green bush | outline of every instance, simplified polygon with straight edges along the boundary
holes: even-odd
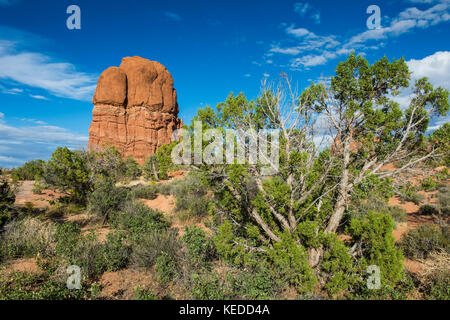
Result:
[[[53,224],[47,221],[44,222],[37,219],[29,217],[19,221],[13,221],[4,226],[4,231],[1,236],[0,246],[3,247],[3,251],[6,256],[10,258],[18,258],[26,256],[35,256],[36,254],[40,254],[44,256],[49,256],[55,253],[56,247],[56,237],[55,239],[56,230]]]
[[[133,249],[131,258],[134,264],[140,267],[149,268],[153,266],[156,263],[157,259],[163,252],[168,255],[171,259],[177,263],[179,259],[178,257],[180,253],[181,247],[176,235],[178,234],[173,230],[169,230],[164,232],[154,232],[142,234],[140,238],[135,240],[132,245]]]
[[[163,251],[157,258],[156,261],[156,268],[158,275],[158,282],[161,284],[166,285],[171,282],[174,278],[178,276],[178,272],[177,268],[176,263],[170,255]]]
[[[290,284],[294,285],[299,293],[304,293],[311,292],[317,281],[317,279],[312,268],[308,265],[308,252],[302,247],[298,246],[294,238],[286,232],[282,236],[282,241],[275,243],[268,253],[269,258],[282,277],[286,279]]]
[[[395,222],[406,222],[407,218],[406,211],[402,208],[398,206],[391,206],[383,199],[370,197],[365,201],[357,201],[351,205],[349,210],[347,220],[349,221],[352,219],[361,219],[368,215],[369,211],[376,212],[382,214],[386,214],[392,217]]]
[[[440,189],[437,196],[437,204],[441,214],[444,218],[446,218],[450,216],[450,187],[446,187]]]
[[[135,300],[157,300],[157,297],[148,289],[144,289],[140,287],[136,287],[135,290]]]
[[[142,172],[142,170],[141,168],[134,158],[130,157],[127,157],[124,162],[125,168],[126,168],[125,175],[127,177],[133,180],[137,179],[141,176]]]
[[[89,164],[90,158],[89,154],[83,151],[72,151],[65,147],[63,148],[59,147],[53,153],[51,158],[44,167],[43,179],[45,183],[64,192],[69,192],[74,202],[85,204],[89,193],[93,190],[93,183],[91,179],[91,170]]]
[[[15,272],[4,277],[0,278],[0,296],[2,300],[77,300],[86,299],[87,295],[87,290],[83,286],[81,290],[69,290],[65,282],[60,282],[45,274],[39,274],[20,272]]]
[[[107,271],[117,271],[126,267],[129,261],[131,254],[131,247],[125,243],[125,235],[121,232],[114,231],[109,233],[106,237],[106,243],[102,245],[103,258],[105,262],[105,266]]]
[[[419,212],[417,212],[421,215],[432,215],[437,214],[439,213],[438,209],[434,206],[430,204],[425,204],[421,206],[420,205]]]
[[[421,186],[424,191],[428,192],[436,190],[437,186],[437,182],[431,177],[427,177],[421,181]]]
[[[381,283],[385,286],[394,287],[398,281],[402,278],[403,264],[403,256],[401,250],[396,248],[394,238],[392,234],[394,227],[394,223],[391,217],[385,214],[380,214],[370,211],[367,216],[362,219],[356,219],[352,220],[348,229],[348,233],[351,237],[352,241],[351,246],[355,245],[361,249],[358,258],[358,264],[361,271],[365,272],[368,266],[375,265],[379,267],[381,272]]]
[[[209,210],[209,202],[205,198],[207,192],[207,188],[198,175],[190,174],[186,178],[174,181],[170,185],[170,192],[176,199],[176,211],[184,211],[188,213],[188,217],[203,217],[208,214]]]
[[[447,226],[443,227],[435,225],[430,225],[426,224],[418,227],[417,229],[413,229],[403,236],[399,244],[400,247],[408,258],[417,259],[417,258],[422,259],[427,258],[429,254],[441,250],[445,250],[448,252],[450,249],[450,234]]]
[[[174,169],[175,165],[172,163],[171,154],[172,150],[179,142],[172,142],[171,144],[167,145],[160,146],[155,154],[150,155],[143,167],[142,170],[145,177],[150,180],[163,180],[168,179],[169,175],[169,171]]]
[[[156,198],[157,196],[157,191],[158,189],[156,185],[152,184],[148,185],[138,185],[132,188],[131,191],[131,195],[133,199],[145,199],[152,200]]]
[[[24,163],[21,167],[16,168],[11,171],[11,176],[14,181],[25,180],[34,180],[42,176],[44,169],[45,162],[41,160],[35,160]]]
[[[88,207],[90,212],[102,218],[103,222],[107,222],[112,214],[119,211],[123,206],[128,196],[128,189],[123,187],[116,187],[114,181],[108,177],[104,179],[100,179],[95,185],[95,190],[89,194],[88,199]]]
[[[155,232],[164,232],[170,225],[166,220],[163,214],[159,211],[150,208],[141,202],[135,201],[130,201],[126,203],[121,211],[115,214],[111,220],[111,225],[120,230],[125,231],[126,237],[133,241],[138,240],[145,236]]]
[[[0,170],[0,230],[3,226],[3,225],[10,221],[11,217],[10,213],[12,210],[11,206],[14,204],[15,200],[15,195],[7,180],[2,178],[1,173],[2,173],[0,168]]]
[[[205,232],[201,229],[195,226],[185,227],[185,232],[182,239],[186,247],[186,255],[188,260],[191,265],[197,268],[204,267],[208,267],[211,262],[215,256],[215,248],[213,240],[209,238],[207,238]]]

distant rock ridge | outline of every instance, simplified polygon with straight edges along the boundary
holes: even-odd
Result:
[[[139,57],[127,57],[122,60],[120,67],[111,67],[105,70],[99,78],[93,99],[94,106],[92,122],[89,129],[89,137],[88,150],[96,150],[101,149],[106,145],[114,145],[124,157],[132,157],[141,164],[145,163],[148,156],[156,152],[157,148],[170,143],[173,131],[182,127],[182,121],[178,116],[179,110],[176,91],[173,87],[173,78],[164,66],[160,63]]]

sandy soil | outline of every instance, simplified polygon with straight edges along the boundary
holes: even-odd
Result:
[[[34,181],[23,181],[17,190],[15,204],[19,206],[23,206],[27,203],[32,203],[35,208],[43,209],[50,206],[49,201],[58,199],[65,194],[57,191],[51,190],[43,190],[41,194],[34,194],[33,191]]]
[[[14,272],[27,272],[38,273],[40,270],[36,263],[36,262],[35,258],[20,258],[22,259],[17,259],[9,261],[5,266],[4,273],[7,274]]]

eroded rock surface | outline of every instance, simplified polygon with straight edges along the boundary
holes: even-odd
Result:
[[[170,143],[173,131],[182,127],[182,121],[178,116],[179,111],[176,91],[173,87],[173,78],[164,66],[157,62],[139,57],[128,57],[123,59],[120,67],[111,67],[105,70],[99,78],[93,100],[94,105],[92,122],[89,131],[89,150],[100,149],[107,145],[114,145],[124,157],[132,157],[142,165],[150,154],[155,153],[158,147]]]

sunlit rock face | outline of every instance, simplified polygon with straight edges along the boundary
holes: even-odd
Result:
[[[173,78],[164,66],[157,62],[139,57],[128,57],[123,59],[120,67],[111,67],[105,70],[99,78],[93,100],[94,105],[92,122],[89,131],[88,150],[97,150],[109,145],[115,146],[124,157],[132,157],[141,164],[162,145],[170,144],[173,131],[182,127],[182,121],[178,116],[179,111],[176,91],[173,87]]]

